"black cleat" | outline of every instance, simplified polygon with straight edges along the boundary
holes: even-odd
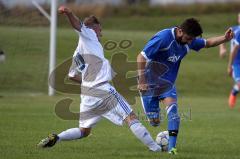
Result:
[[[46,138],[41,140],[37,145],[38,147],[42,148],[51,147],[55,145],[59,138],[56,134],[48,134],[50,135]]]

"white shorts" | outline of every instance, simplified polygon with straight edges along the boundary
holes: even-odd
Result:
[[[126,117],[132,112],[132,109],[125,99],[115,90],[115,88],[108,83],[105,84],[96,88],[88,88],[83,91],[83,86],[81,92],[82,92],[81,96],[80,113],[79,127],[84,128],[90,128],[93,126],[104,117],[112,122],[117,125],[123,125],[123,122]]]

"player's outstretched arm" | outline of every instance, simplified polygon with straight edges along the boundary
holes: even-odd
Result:
[[[207,39],[206,44],[205,48],[206,46],[206,48],[213,47],[217,46],[221,44],[231,40],[233,38],[234,34],[231,28],[229,28],[225,33],[225,35],[216,37],[214,37]]]
[[[58,10],[59,13],[61,14],[65,14],[68,18],[69,21],[73,28],[79,31],[81,31],[81,24],[79,18],[75,15],[74,14],[70,9],[64,6],[60,6]]]
[[[232,74],[232,65],[238,51],[238,50],[240,47],[239,45],[234,45],[234,46],[230,54],[229,55],[229,59],[227,71],[230,77]]]

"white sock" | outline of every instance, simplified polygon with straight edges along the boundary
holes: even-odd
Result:
[[[80,139],[82,136],[83,135],[81,131],[80,132],[80,128],[73,128],[69,129],[60,133],[59,135],[58,133],[59,141],[64,140],[71,140]]]
[[[133,120],[130,124],[130,128],[134,135],[145,145],[152,151],[161,151],[161,147],[153,140],[150,134],[146,128],[137,120]]]

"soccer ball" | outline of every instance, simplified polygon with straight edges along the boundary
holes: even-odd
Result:
[[[158,134],[156,138],[156,143],[161,146],[163,152],[164,151],[168,151],[169,138],[169,134],[168,131],[163,131],[159,133]]]

